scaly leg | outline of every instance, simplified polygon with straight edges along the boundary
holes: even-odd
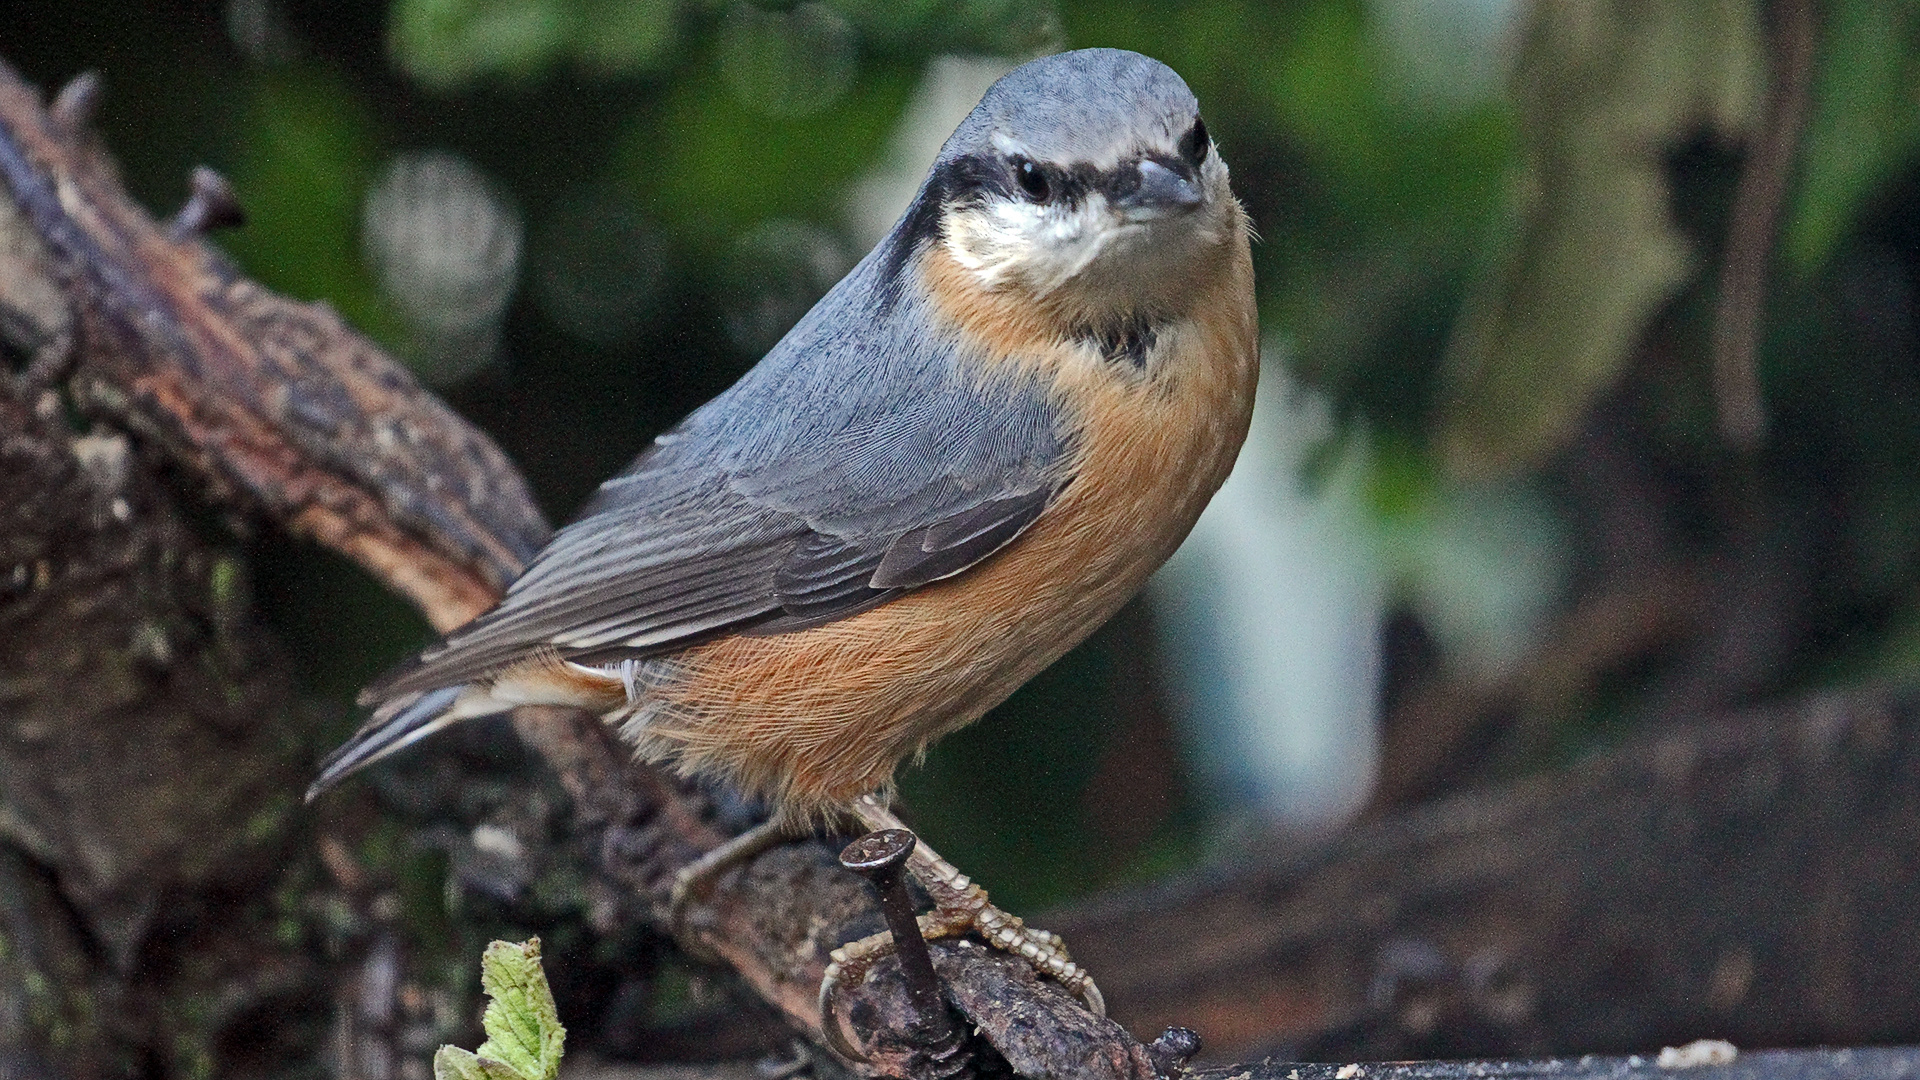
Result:
[[[1062,939],[1054,933],[1026,926],[1022,920],[989,903],[988,893],[922,841],[916,846],[908,861],[908,870],[934,900],[935,910],[918,918],[923,935],[930,940],[977,931],[990,945],[1019,956],[1081,997],[1090,1010],[1104,1017],[1104,998],[1090,976],[1072,960]],[[820,987],[821,1026],[838,1051],[857,1060],[863,1056],[843,1038],[834,1008],[841,984],[858,985],[874,961],[892,949],[892,934],[884,932],[846,944],[834,951]],[[862,796],[851,808],[854,815],[870,831],[907,826],[874,796]]]
[[[722,874],[738,865],[742,865],[791,838],[791,831],[778,817],[752,827],[715,848],[680,869],[676,874],[670,891],[666,914],[666,926],[675,939],[688,947],[693,944],[684,924],[687,907],[693,898],[710,892]]]

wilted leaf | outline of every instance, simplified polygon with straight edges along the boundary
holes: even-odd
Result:
[[[1754,123],[1764,71],[1761,33],[1752,0],[1577,3],[1539,0],[1528,13],[1515,80],[1524,158],[1515,196],[1510,245],[1475,289],[1449,347],[1439,447],[1447,466],[1460,475],[1497,475],[1537,462],[1561,445],[1591,399],[1614,382],[1649,315],[1683,283],[1691,269],[1691,253],[1670,219],[1663,158],[1668,150],[1698,130],[1741,131]]]
[[[520,1073],[504,1063],[479,1056],[473,1053],[451,1045],[444,1045],[436,1052],[433,1063],[435,1080],[526,1080]]]
[[[445,1045],[436,1053],[434,1067],[436,1080],[555,1080],[559,1070],[565,1036],[550,989],[540,965],[540,939],[533,938],[522,944],[493,941],[482,956],[482,987],[490,1000],[482,1020],[488,1038],[475,1053]]]

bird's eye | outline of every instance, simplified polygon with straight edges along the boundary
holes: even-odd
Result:
[[[1179,153],[1188,164],[1196,168],[1200,166],[1209,152],[1210,142],[1207,130],[1202,120],[1196,118],[1194,124],[1180,140],[1178,146]]]
[[[1050,184],[1045,170],[1030,160],[1018,159],[1014,163],[1015,178],[1022,189],[1030,198],[1037,202],[1045,202],[1050,194]]]

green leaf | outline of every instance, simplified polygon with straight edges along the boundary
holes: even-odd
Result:
[[[494,940],[482,956],[482,988],[490,999],[482,1021],[487,1037],[476,1053],[445,1045],[435,1054],[435,1080],[556,1080],[562,1056],[565,1032],[540,963],[540,939],[533,938],[522,944]]]
[[[491,942],[482,957],[482,988],[491,1000],[482,1021],[489,1039],[478,1048],[478,1054],[508,1063],[529,1080],[553,1080],[558,1074],[565,1032],[558,1019],[557,1009],[540,963],[540,943],[537,937],[519,945],[501,941]]]

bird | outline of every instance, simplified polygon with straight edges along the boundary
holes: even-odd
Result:
[[[322,763],[308,799],[353,772],[456,722],[531,704],[580,706],[599,714],[641,758],[761,799],[774,811],[758,842],[852,817],[875,828],[898,823],[888,806],[896,768],[937,739],[974,721],[1108,620],[1178,546],[1231,468],[1249,426],[1259,365],[1250,224],[1187,82],[1163,63],[1135,52],[1100,47],[1038,57],[1000,77],[946,141],[909,206],[882,240],[737,382],[658,437],[539,552],[497,605],[364,689],[370,720]],[[934,896],[936,930],[975,929],[1096,999],[1059,939],[990,906],[985,893],[923,844],[910,868]],[[885,942],[872,940],[834,954],[842,969],[862,962]]]

